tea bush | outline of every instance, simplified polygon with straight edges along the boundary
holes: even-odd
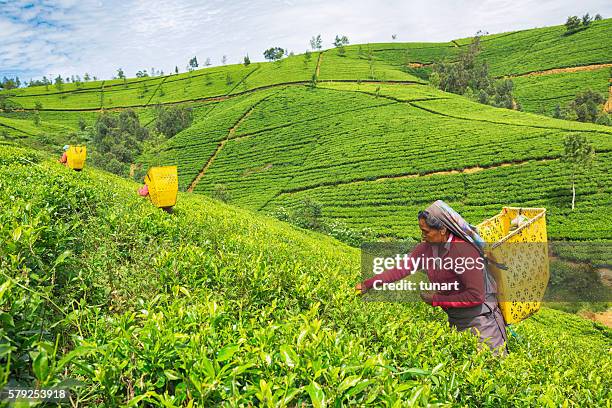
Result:
[[[2,387],[8,379],[27,385],[73,384],[75,404],[93,406],[259,405],[266,406],[325,405],[552,406],[605,405],[609,399],[611,330],[579,317],[546,309],[515,327],[519,337],[510,339],[510,355],[502,360],[476,347],[476,337],[449,328],[441,311],[422,304],[368,302],[354,296],[352,287],[360,279],[358,251],[317,233],[297,230],[284,223],[203,197],[181,194],[174,215],[167,214],[136,195],[134,183],[88,168],[77,174],[53,162],[13,162],[0,166],[0,237],[3,243],[0,270],[0,360],[9,377],[0,377]]]

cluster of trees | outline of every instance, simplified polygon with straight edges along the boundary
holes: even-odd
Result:
[[[294,52],[288,52],[288,50],[277,46],[266,49],[263,53],[265,59],[269,61],[278,61],[285,56],[292,56]],[[333,43],[334,47],[338,49],[338,53],[341,55],[345,55],[345,46],[349,44],[349,38],[345,35],[336,35],[335,39]],[[310,46],[313,51],[321,51],[323,43],[321,34],[319,34],[310,38]],[[304,55],[304,62],[307,63],[311,58],[311,52],[307,49]],[[245,57],[245,62],[248,57]],[[246,62],[244,66],[248,65]]]
[[[7,78],[5,75],[0,83],[0,89],[7,90],[8,90],[21,87],[21,82],[18,76],[14,78]]]
[[[588,28],[593,21],[597,21],[602,20],[602,17],[599,13],[595,15],[594,19],[587,13],[580,18],[577,16],[569,16],[565,23],[566,30],[566,34],[571,34],[584,29]]]
[[[86,72],[82,78],[78,75],[67,76],[63,77],[60,75],[50,80],[47,76],[43,76],[40,80],[31,80],[28,82],[21,82],[18,77],[12,78],[4,78],[2,82],[0,82],[0,89],[5,89],[5,90],[17,88],[23,85],[30,87],[37,86],[45,86],[47,91],[49,90],[49,86],[54,85],[57,90],[63,90],[63,85],[67,83],[74,83],[78,89],[82,87],[83,83],[93,80],[97,80],[97,77],[91,76]]]
[[[92,80],[97,80],[96,76],[91,77],[89,73],[85,73],[82,79],[79,75],[63,76],[59,75],[52,80],[45,76],[41,79],[31,80],[28,82],[22,82],[18,76],[11,78],[4,77],[0,83],[0,89],[7,90],[18,88],[22,86],[26,86],[30,87],[37,86],[45,86],[48,91],[50,85],[55,85],[58,90],[62,90],[65,83],[72,83],[76,84],[77,88],[82,86],[83,83]]]
[[[359,231],[349,228],[346,224],[341,221],[332,219],[327,219],[323,217],[323,208],[320,203],[307,197],[300,201],[296,207],[291,210],[280,207],[271,213],[271,215],[282,221],[287,222],[302,228],[317,231],[331,236],[352,246],[358,247],[364,242],[372,241],[376,239],[374,232],[370,228],[365,228]]]
[[[141,125],[137,113],[130,109],[123,110],[118,114],[104,112],[99,115],[93,127],[89,129],[89,138],[94,148],[91,157],[93,164],[113,173],[125,176],[129,175],[131,165],[140,154],[151,146],[161,144],[166,138],[170,138],[191,125],[193,119],[191,109],[179,107],[167,107],[157,106],[156,111],[156,120],[151,130]]]
[[[601,94],[589,89],[588,90],[578,93],[574,99],[564,108],[557,104],[554,109],[552,117],[569,120],[574,120],[582,122],[590,122],[605,125],[612,126],[612,119],[611,115],[603,110],[603,106],[607,99]]]
[[[473,100],[484,104],[511,109],[521,109],[520,104],[515,103],[512,93],[514,83],[509,79],[495,79],[489,73],[487,63],[476,58],[480,51],[480,35],[476,35],[469,46],[459,54],[458,61],[454,62],[441,62],[433,65],[433,71],[429,78],[431,84],[444,91],[463,95]]]
[[[97,166],[119,175],[127,175],[129,172],[129,166],[142,151],[142,146],[144,141],[149,138],[149,130],[140,125],[139,118],[135,111],[128,109],[123,111],[118,115],[103,112],[98,117],[94,126],[91,141],[95,149],[92,153],[92,162]]]

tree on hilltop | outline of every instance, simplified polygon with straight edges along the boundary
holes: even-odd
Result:
[[[322,39],[320,34],[319,33],[316,37],[314,36],[311,38],[310,43],[312,49],[315,50],[321,50],[322,46]]]
[[[336,35],[333,45],[338,49],[338,54],[343,55],[345,54],[345,50],[344,46],[349,44],[349,43],[348,37],[344,35],[340,36]]]
[[[273,61],[277,61],[281,59],[284,55],[285,54],[285,50],[283,48],[279,47],[271,47],[263,52],[264,57],[266,60]]]
[[[191,71],[194,69],[198,68],[198,62],[196,56],[195,56],[189,60],[189,70]]]

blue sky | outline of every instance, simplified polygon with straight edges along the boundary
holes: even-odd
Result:
[[[142,0],[98,1],[91,0],[21,1],[0,0],[0,76],[18,76],[22,79],[62,76],[89,73],[100,78],[111,78],[121,66],[128,76],[134,76],[138,70],[154,68],[168,73],[178,66],[181,72],[185,70],[189,58],[195,55],[201,64],[208,56],[214,65],[220,65],[222,56],[226,54],[228,63],[237,63],[248,53],[253,62],[263,60],[262,51],[271,46],[279,46],[299,54],[308,48],[311,36],[321,33],[325,48],[330,47],[335,34],[347,35],[351,43],[392,41],[391,34],[397,34],[397,41],[443,41],[472,35],[480,29],[493,33],[563,23],[568,15],[601,14],[606,18],[612,17],[612,2],[608,0],[557,0],[445,1],[320,1],[285,0],[281,1],[146,1]]]

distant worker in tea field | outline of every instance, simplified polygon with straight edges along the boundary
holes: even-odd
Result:
[[[58,161],[60,163],[67,165],[68,158],[67,153],[70,146],[69,145],[65,145],[63,148],[63,153],[61,157]]]
[[[138,190],[138,194],[143,197],[148,197],[153,205],[169,213],[173,213],[172,209],[176,203],[178,190],[178,175],[176,166],[163,166],[159,167],[153,167],[148,170],[147,174],[144,178],[144,185]]]
[[[413,249],[408,257],[412,262],[385,271],[356,285],[356,289],[362,294],[373,288],[377,290],[389,283],[399,281],[417,269],[426,270],[429,281],[425,284],[433,287],[435,291],[421,291],[420,296],[426,303],[440,307],[446,312],[450,325],[460,331],[469,329],[479,337],[479,341],[488,345],[495,354],[507,355],[505,322],[498,304],[496,284],[487,267],[487,260],[484,253],[484,242],[473,227],[443,201],[438,200],[417,215],[423,241]],[[469,258],[474,261],[468,263]]]
[[[145,183],[142,187],[138,189],[138,194],[143,197],[147,197],[149,194],[148,187],[149,186]]]

